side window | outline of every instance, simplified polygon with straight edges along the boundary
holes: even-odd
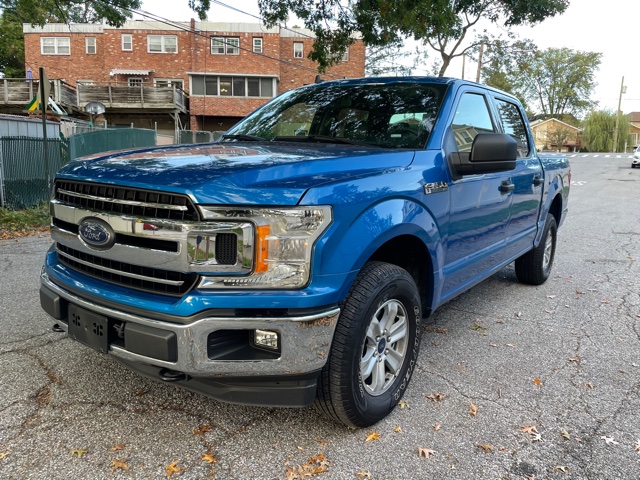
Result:
[[[460,100],[453,120],[452,127],[459,153],[460,152],[470,152],[473,141],[479,133],[491,133],[495,132],[490,113],[483,95],[467,93],[462,96]]]
[[[504,133],[511,135],[517,142],[518,146],[518,155],[520,158],[529,156],[530,148],[525,125],[519,109],[515,104],[502,100],[497,100],[496,103]]]

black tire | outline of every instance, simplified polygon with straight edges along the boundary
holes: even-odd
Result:
[[[370,262],[360,271],[346,299],[341,305],[341,311],[327,363],[321,373],[317,388],[316,407],[327,416],[350,427],[367,427],[386,417],[399,402],[407,388],[416,364],[419,350],[421,327],[421,304],[417,287],[411,275],[405,270],[397,266],[380,262]],[[376,333],[381,333],[376,341]],[[386,325],[390,328],[382,330]]]
[[[515,270],[518,280],[523,283],[533,285],[541,285],[547,280],[550,274],[555,254],[557,237],[557,227],[555,219],[552,215],[548,215],[545,224],[540,244],[536,247],[519,258],[515,262]]]

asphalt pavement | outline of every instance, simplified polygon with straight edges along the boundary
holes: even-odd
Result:
[[[52,322],[40,308],[38,296],[39,273],[43,257],[51,242],[45,235],[0,242],[0,479],[140,479],[173,478],[260,479],[299,478],[304,473],[327,479],[638,479],[640,475],[640,241],[640,170],[630,168],[630,159],[579,154],[571,158],[573,175],[568,218],[560,230],[552,277],[540,288],[518,284],[512,265],[440,309],[425,324],[419,364],[403,402],[388,418],[369,429],[351,430],[326,420],[312,408],[298,409],[254,408],[230,405],[137,376],[107,356],[103,356],[51,330]]]

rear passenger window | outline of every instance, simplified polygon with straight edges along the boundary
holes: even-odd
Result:
[[[501,124],[505,133],[510,135],[517,141],[518,147],[518,155],[520,158],[529,156],[530,149],[525,124],[521,115],[520,110],[515,104],[502,100],[496,100]]]
[[[485,99],[483,95],[467,93],[463,95],[460,100],[458,105],[452,125],[452,129],[459,152],[470,152],[473,141],[479,133],[494,133],[495,131]]]

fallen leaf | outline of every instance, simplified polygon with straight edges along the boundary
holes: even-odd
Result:
[[[608,299],[604,299],[600,302],[603,304],[610,304],[610,301]]]
[[[537,378],[534,378],[533,382],[536,386],[540,387],[542,384],[542,380],[541,382],[540,378],[536,377]]]
[[[635,445],[634,450],[638,453],[640,453],[640,440],[638,440]]]
[[[401,433],[402,431],[402,430],[400,426],[397,426],[392,430],[397,433]]]
[[[435,451],[427,448],[418,448],[418,453],[420,458],[421,457],[423,456],[428,459],[431,455],[435,455],[436,453]]]
[[[402,400],[398,403],[398,407],[401,409],[405,408],[409,406],[409,403],[407,401],[403,400]]]
[[[316,438],[316,441],[322,446],[326,446],[328,445],[328,441],[324,440],[320,438]]]
[[[571,362],[579,364],[580,362],[580,358],[576,356],[577,357],[569,358],[568,361]]]
[[[471,326],[470,329],[476,331],[482,331],[487,330],[487,327],[485,327],[481,325],[477,324],[475,324]]]
[[[374,441],[376,441],[380,439],[380,433],[371,431],[365,439],[365,442]]]
[[[179,462],[179,460],[176,460],[169,465],[165,467],[165,468],[167,472],[167,477],[170,477],[175,473],[179,474],[182,470],[183,471],[187,469],[176,466]]]
[[[356,472],[355,475],[363,479],[371,479],[371,475],[370,472],[362,470],[360,472]]]
[[[77,455],[77,458],[81,458],[84,454],[88,453],[88,450],[86,449],[76,449],[70,451],[71,456]]]
[[[535,433],[537,433],[537,429],[535,425],[530,425],[532,426],[521,426],[520,429],[523,433],[526,433],[532,435]]]
[[[467,412],[471,415],[475,417],[478,411],[478,407],[473,404],[474,403],[469,402],[470,408],[471,409]]]
[[[600,438],[604,440],[607,445],[618,445],[619,443],[612,438],[614,437],[601,436]]]
[[[532,441],[541,441],[541,434],[537,433],[535,433],[530,437],[532,437]]]
[[[197,428],[194,428],[193,430],[193,434],[196,435],[203,435],[208,431],[212,430],[214,428],[213,426],[205,425],[201,425]]]
[[[120,469],[121,470],[128,471],[131,469],[130,468],[126,462],[126,460],[118,459],[111,461],[112,470],[111,471],[112,475],[116,470]]]
[[[580,294],[585,294],[585,292],[581,290],[576,290],[576,294],[582,295]]]
[[[483,449],[483,450],[485,454],[489,452],[494,450],[494,446],[493,446],[489,444],[477,444],[476,446],[479,448]]]
[[[589,388],[589,389],[593,389],[595,388],[593,384],[589,382],[584,384],[586,385],[585,386]]]
[[[201,460],[207,462],[208,464],[212,464],[218,462],[218,460],[216,456],[214,454],[210,453],[203,453],[202,456]]]
[[[433,401],[441,401],[445,398],[445,394],[441,392],[437,392],[429,395],[426,395],[426,399],[427,398]]]
[[[433,426],[433,428],[435,431],[439,431],[440,430],[442,426],[442,422],[439,422]]]
[[[565,466],[555,466],[552,471],[555,472],[561,471],[561,472],[565,473],[569,473],[569,467]]]
[[[0,452],[0,459],[4,459],[9,453],[10,452]]]
[[[119,443],[111,448],[112,451],[120,451],[124,449],[125,445],[125,443]]]
[[[438,328],[435,329],[435,333],[446,335],[448,333],[447,329],[438,327],[440,328]]]
[[[569,432],[565,430],[562,430],[560,434],[564,439],[569,440],[571,439]]]

